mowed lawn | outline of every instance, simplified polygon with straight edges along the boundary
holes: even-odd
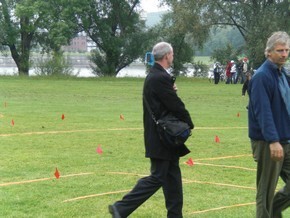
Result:
[[[144,158],[142,93],[144,78],[82,78],[0,77],[0,217],[92,217],[109,218],[107,206],[120,198],[133,187],[138,179],[149,174],[149,160]],[[187,144],[192,152],[180,160],[184,186],[184,218],[196,217],[200,218],[255,217],[255,183],[256,167],[251,155],[250,143],[247,134],[247,109],[248,96],[241,97],[242,84],[228,85],[222,83],[215,85],[206,79],[177,78],[178,93],[184,102],[192,117],[196,129]],[[167,217],[162,190],[160,190],[129,217],[151,218]],[[290,211],[285,211],[285,217],[290,216]],[[192,159],[193,165],[188,164]]]

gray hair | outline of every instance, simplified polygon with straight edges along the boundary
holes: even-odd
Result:
[[[268,39],[265,50],[265,55],[266,59],[268,57],[268,53],[272,51],[276,45],[280,44],[281,45],[287,45],[285,46],[290,47],[290,39],[289,35],[286,32],[280,31],[276,32],[274,32]]]
[[[173,51],[173,49],[171,45],[172,44],[170,44],[166,42],[160,42],[156,44],[153,48],[152,53],[154,57],[155,60],[157,61],[161,60],[164,56],[172,51]]]

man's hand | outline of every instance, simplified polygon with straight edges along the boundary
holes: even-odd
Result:
[[[173,87],[174,91],[177,91],[178,89],[175,83],[174,82]]]
[[[270,149],[271,159],[275,161],[281,161],[284,157],[284,153],[282,145],[278,142],[275,142],[270,144]]]

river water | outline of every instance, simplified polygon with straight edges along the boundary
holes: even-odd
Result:
[[[132,65],[122,69],[117,75],[117,77],[137,77],[144,78],[146,75],[146,68],[144,64],[134,64]],[[96,77],[96,75],[92,73],[92,69],[89,67],[74,67],[73,70],[73,75],[77,76],[78,77]],[[1,67],[0,65],[0,75],[7,75],[11,76],[14,75],[18,75],[18,69],[15,67]],[[31,76],[35,76],[36,75],[35,70],[36,69],[31,69],[29,72],[30,77]]]

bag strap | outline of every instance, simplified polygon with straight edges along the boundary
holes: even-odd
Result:
[[[148,102],[144,94],[143,95],[143,99],[147,108],[150,113],[153,120],[156,124],[158,124],[157,120],[153,112],[150,107]]]

